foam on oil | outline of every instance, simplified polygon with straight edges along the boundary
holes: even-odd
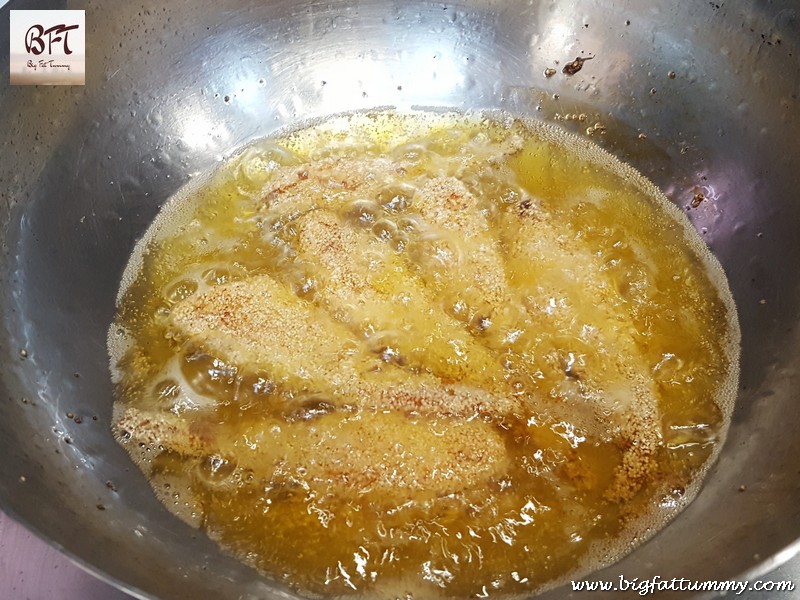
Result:
[[[177,307],[228,285],[266,275],[288,286],[301,301],[322,309],[363,339],[364,354],[375,353],[391,367],[452,384],[453,373],[464,373],[465,383],[492,395],[513,397],[522,408],[510,414],[474,414],[464,420],[484,419],[487,434],[503,436],[509,465],[503,474],[446,498],[393,505],[394,497],[378,497],[365,489],[362,503],[335,499],[342,482],[326,483],[325,495],[304,464],[283,464],[272,477],[258,477],[245,455],[187,451],[184,441],[154,440],[140,420],[115,432],[152,482],[157,495],[180,517],[205,530],[242,560],[306,593],[387,598],[526,594],[611,563],[655,532],[691,500],[724,441],[738,382],[739,331],[736,311],[721,267],[681,212],[646,178],[590,143],[550,127],[500,114],[414,113],[359,113],[318,121],[252,145],[209,177],[192,183],[169,201],[134,251],[119,288],[117,318],[108,336],[112,372],[118,391],[117,424],[133,409],[147,411],[150,420],[181,418],[210,438],[244,440],[235,423],[260,418],[272,428],[323,427],[330,415],[316,416],[330,402],[308,401],[309,390],[289,389],[251,366],[232,364],[212,335],[204,344],[177,330],[171,315]],[[352,232],[366,278],[380,288],[368,303],[338,301],[334,271],[303,245],[302,222],[320,211]],[[442,430],[461,426],[453,416],[411,415],[408,426]],[[433,319],[456,333],[441,344],[420,329]],[[385,299],[410,327],[385,322]],[[426,199],[457,206],[451,213],[424,206]],[[403,293],[386,294],[405,285],[413,309],[401,309]],[[343,419],[373,419],[371,411],[356,411]],[[634,453],[640,434],[648,451]]]

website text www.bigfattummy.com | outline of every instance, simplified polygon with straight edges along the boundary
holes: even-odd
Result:
[[[738,595],[746,591],[760,591],[767,592],[780,591],[791,592],[795,590],[795,584],[791,581],[767,581],[763,580],[747,581],[700,581],[681,578],[663,579],[657,576],[647,579],[632,578],[628,579],[621,575],[617,581],[591,581],[585,580],[571,581],[572,591],[579,592],[624,591],[637,593],[642,596],[658,592],[670,591],[683,592],[703,591],[714,592],[731,592]]]

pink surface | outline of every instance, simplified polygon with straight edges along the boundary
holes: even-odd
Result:
[[[84,571],[67,558],[5,515],[0,511],[0,599],[5,600],[131,600],[131,597],[102,582]]]

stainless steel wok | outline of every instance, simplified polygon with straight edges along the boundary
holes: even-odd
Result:
[[[12,2],[0,11],[0,64],[8,64],[8,8],[81,8],[87,10],[87,83],[80,87],[0,87],[0,507],[96,573],[145,598],[284,598],[292,595],[220,552],[215,545],[168,513],[109,432],[112,398],[104,341],[120,276],[132,247],[165,200],[192,177],[211,169],[240,145],[299,119],[346,110],[380,106],[492,107],[551,121],[580,134],[599,121],[606,129],[595,140],[654,179],[681,208],[702,192],[706,200],[687,213],[725,267],[740,311],[743,339],[741,390],[729,439],[699,498],[666,529],[598,577],[720,579],[757,576],[800,550],[800,147],[800,6],[794,0],[663,2],[652,0],[583,1],[359,2],[204,0],[196,2]],[[576,57],[595,56],[572,76],[562,73],[562,66]]]

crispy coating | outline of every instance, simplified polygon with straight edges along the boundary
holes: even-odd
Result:
[[[468,385],[448,384],[428,373],[413,373],[369,355],[360,342],[346,327],[312,304],[297,297],[271,277],[264,275],[215,287],[179,303],[171,313],[171,323],[178,336],[245,370],[268,373],[270,377],[293,387],[334,395],[343,403],[354,402],[361,408],[393,410],[445,416],[509,415],[520,412],[519,402],[509,395],[495,394]]]
[[[569,413],[570,420],[601,438],[613,440],[624,448],[623,459],[605,496],[611,501],[628,501],[654,473],[657,466],[655,455],[662,442],[660,416],[652,375],[635,340],[628,307],[604,270],[599,258],[569,230],[549,215],[539,212],[530,201],[523,201],[512,217],[515,235],[507,240],[510,256],[527,264],[535,276],[515,279],[536,282],[521,289],[528,312],[534,323],[556,320],[565,332],[564,341],[554,340],[548,351],[551,355],[550,369],[563,371],[563,385],[556,391],[555,398]],[[591,350],[578,360],[579,347]],[[567,351],[571,346],[577,350],[571,354]]]
[[[239,468],[269,482],[276,483],[294,482],[308,487],[321,494],[335,494],[339,497],[373,497],[390,504],[399,504],[411,499],[424,500],[446,496],[474,486],[486,485],[490,479],[501,476],[508,466],[503,440],[492,427],[480,421],[428,420],[413,420],[395,412],[363,413],[357,415],[329,414],[302,425],[262,419],[230,424],[205,422],[201,419],[190,420],[170,413],[142,411],[129,407],[116,422],[117,435],[132,443],[155,450],[162,449],[201,459],[215,455],[231,462]]]
[[[189,298],[176,305],[170,316],[170,323],[175,332],[183,338],[207,349],[239,367],[265,370],[279,382],[326,391],[331,387],[348,386],[357,376],[353,358],[358,342],[348,329],[308,302],[297,297],[267,274],[211,288],[204,293]],[[366,367],[373,367],[376,361]]]
[[[297,212],[328,204],[339,204],[356,194],[362,197],[370,197],[376,195],[381,187],[394,180],[397,171],[403,169],[402,165],[386,158],[376,157],[365,160],[357,160],[339,157],[329,157],[316,162],[277,169],[263,193],[263,207],[265,211],[279,212],[286,210]]]
[[[381,157],[357,161],[340,157],[279,169],[264,191],[263,212],[281,220],[286,242],[314,282],[313,294],[305,300],[266,274],[209,289],[178,304],[172,311],[170,325],[177,337],[247,371],[264,372],[290,389],[324,394],[338,406],[354,406],[368,414],[389,411],[405,417],[416,414],[437,418],[459,418],[519,416],[542,411],[576,425],[583,434],[624,447],[624,456],[605,495],[610,501],[628,501],[652,474],[661,438],[655,389],[634,340],[626,307],[594,255],[569,229],[537,209],[534,201],[525,195],[517,207],[495,216],[460,178],[479,163],[473,158],[435,176],[417,174],[409,211],[418,218],[412,241],[405,254],[371,231],[374,214],[362,222],[347,213],[346,206],[356,200],[372,207],[381,191],[405,178],[407,163]],[[530,329],[563,330],[562,338],[545,341],[529,353],[538,361],[529,368],[541,368],[563,379],[547,399],[510,395],[496,353],[507,342],[499,336],[481,336],[483,323],[497,322],[504,329],[519,315],[502,312],[521,297]],[[440,296],[453,292],[468,300],[470,315],[460,320],[446,311]],[[509,143],[507,148],[478,148],[474,156],[500,169],[504,155],[519,148]],[[593,348],[584,362],[576,361],[572,348]],[[515,273],[520,264],[532,272]]]
[[[434,228],[447,232],[457,232],[456,245],[462,240],[469,242],[470,252],[459,248],[459,260],[448,266],[442,274],[443,282],[450,287],[464,286],[467,292],[474,290],[475,295],[494,308],[510,302],[509,288],[505,272],[504,261],[489,227],[489,222],[479,208],[478,200],[467,188],[463,182],[454,177],[435,177],[426,182],[414,197],[413,208]]]
[[[398,350],[400,359],[415,367],[428,369],[446,381],[489,385],[499,370],[496,361],[490,352],[476,340],[436,302],[419,278],[415,277],[388,245],[341,221],[333,212],[317,209],[297,218],[298,250],[301,258],[315,264],[320,281],[319,298],[332,314],[340,318],[356,331],[381,339],[384,344]]]

